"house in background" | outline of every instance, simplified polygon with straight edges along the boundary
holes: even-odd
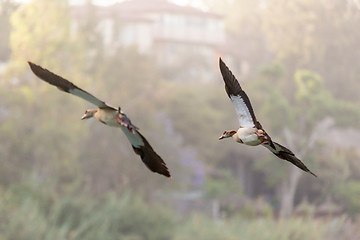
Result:
[[[162,0],[130,0],[107,6],[95,6],[95,12],[98,19],[98,31],[100,31],[105,48],[110,52],[117,47],[136,47],[140,53],[154,56],[159,66],[163,71],[165,76],[171,79],[175,78],[179,80],[194,79],[201,81],[210,81],[218,76],[217,58],[222,54],[225,48],[226,36],[224,26],[223,17],[217,14],[203,11],[192,7],[185,6],[181,6]],[[87,9],[83,6],[75,6],[72,13],[74,25],[73,27],[76,32],[76,24],[81,20],[85,10]]]

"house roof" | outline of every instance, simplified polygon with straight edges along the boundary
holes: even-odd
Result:
[[[222,18],[222,16],[217,14],[200,10],[199,9],[187,6],[182,6],[175,4],[169,2],[165,0],[129,0],[119,3],[118,3],[110,7],[118,10],[116,11],[137,12],[168,12],[186,14],[204,16],[212,17],[217,18]]]
[[[123,18],[134,20],[143,21],[149,21],[146,17],[142,16],[142,14],[147,13],[157,13],[162,12],[183,14],[203,17],[214,18],[222,18],[222,16],[218,14],[213,13],[200,10],[196,8],[186,6],[182,6],[175,4],[169,2],[165,0],[129,0],[122,2],[118,3],[108,6],[97,6],[94,8],[97,16],[99,17],[116,16]],[[81,18],[86,15],[89,9],[89,6],[79,5],[81,6],[74,6],[72,10],[72,14],[74,17]]]

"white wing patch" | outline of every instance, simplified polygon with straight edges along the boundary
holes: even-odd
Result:
[[[144,143],[141,136],[139,135],[137,131],[135,135],[126,128],[125,127],[121,127],[122,130],[128,139],[132,146],[136,147],[137,148],[141,147],[139,146],[144,146]]]
[[[270,150],[270,151],[276,155],[277,154],[282,150],[283,150],[280,145],[274,142],[273,143],[275,147],[275,149],[273,149],[270,145],[266,144],[263,144],[263,146]]]
[[[273,149],[270,145],[266,144],[263,144],[263,146],[270,150],[272,153],[277,154],[279,153],[280,149]],[[276,144],[275,147],[277,148]]]
[[[230,95],[230,98],[235,108],[239,121],[240,126],[246,128],[256,127],[255,126],[255,125],[250,113],[250,112],[245,103],[243,99],[239,96]]]
[[[79,97],[89,102],[90,102],[99,107],[106,107],[103,102],[90,94],[81,90],[74,88],[75,89],[70,89],[69,92],[70,93]]]

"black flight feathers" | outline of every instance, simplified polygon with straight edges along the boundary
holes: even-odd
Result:
[[[59,90],[70,93],[71,88],[72,89],[80,89],[75,85],[67,80],[43,68],[42,67],[31,62],[28,62],[30,66],[31,69],[36,76],[52,85],[56,86]]]
[[[171,175],[165,163],[162,159],[153,149],[144,136],[142,136],[137,130],[137,134],[139,134],[143,141],[144,145],[138,147],[132,146],[135,153],[139,155],[141,158],[143,162],[151,171],[156,172],[165,176],[171,178]]]
[[[298,159],[292,151],[281,145],[275,142],[272,143],[275,145],[276,145],[282,149],[277,153],[272,151],[275,155],[281,159],[285,160],[290,162],[299,168],[306,172],[308,172],[314,176],[317,177],[317,175],[315,174],[307,168],[305,164],[299,159]],[[275,147],[274,149],[276,149]]]
[[[223,59],[219,58],[219,62],[220,70],[224,80],[225,84],[225,89],[230,99],[232,95],[233,96],[239,96],[242,98],[246,105],[250,113],[254,123],[255,127],[259,129],[263,129],[260,123],[256,120],[256,117],[249,98],[245,92],[242,89],[238,81],[231,71],[222,60]]]
[[[78,87],[74,84],[67,80],[53,73],[46,69],[42,68],[42,67],[31,62],[28,62],[30,66],[31,69],[35,75],[44,81],[52,85],[57,87],[60,90],[75,95],[84,99],[92,103],[100,108],[113,108],[105,103],[105,102],[100,100],[91,94],[82,89]]]

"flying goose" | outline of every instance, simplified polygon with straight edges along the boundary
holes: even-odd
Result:
[[[317,177],[314,173],[309,170],[295,155],[292,151],[281,145],[271,140],[270,136],[265,131],[257,120],[249,99],[245,92],[242,89],[238,81],[220,57],[219,61],[220,69],[225,85],[225,89],[229,97],[235,108],[239,121],[240,127],[237,131],[233,130],[229,131],[224,131],[218,140],[231,137],[237,142],[252,146],[262,145],[268,149],[279,158],[290,162],[299,168]]]
[[[153,149],[143,135],[139,132],[137,127],[133,125],[128,117],[121,111],[120,106],[118,109],[114,108],[73,84],[69,81],[31,62],[28,62],[33,73],[38,77],[48,83],[55,86],[60,90],[75,95],[97,106],[99,109],[90,110],[86,110],[84,115],[82,116],[82,120],[94,117],[97,120],[106,125],[113,127],[120,127],[133,147],[134,152],[140,156],[144,164],[152,171],[163,175],[170,178],[172,178],[165,163],[162,159]]]

